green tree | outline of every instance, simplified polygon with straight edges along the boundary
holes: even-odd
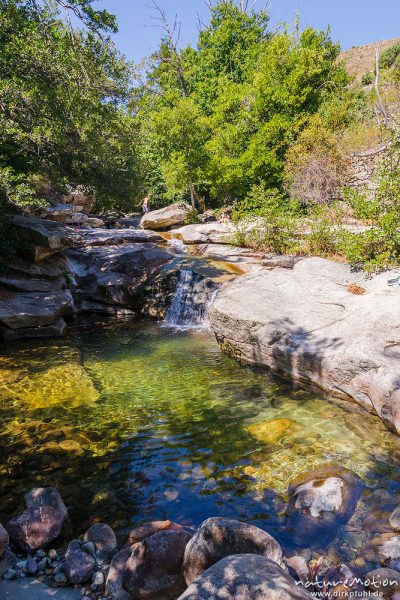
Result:
[[[184,195],[189,191],[193,210],[196,208],[196,201],[203,208],[201,199],[197,191],[203,182],[205,168],[207,157],[205,146],[208,136],[208,129],[207,120],[192,99],[183,97],[172,108],[166,107],[160,110],[154,117],[154,130],[156,142],[161,156],[161,166],[168,192],[169,197],[173,198],[177,195]]]
[[[62,4],[39,3],[29,0],[5,0],[0,7],[0,42],[2,49],[0,57],[0,164],[13,170],[16,175],[39,176],[55,184],[72,183],[83,184],[97,191],[100,203],[117,204],[133,198],[139,187],[140,162],[137,149],[140,132],[126,108],[131,88],[131,74],[129,66],[116,50],[110,41],[99,34],[114,29],[114,20],[104,12],[93,11],[89,0],[81,0],[68,4],[75,13],[82,16],[86,29],[77,30],[61,20],[58,8]]]

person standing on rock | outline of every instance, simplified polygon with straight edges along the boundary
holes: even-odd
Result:
[[[150,194],[147,194],[143,200],[142,205],[142,210],[143,214],[147,214],[150,210],[150,202],[151,198]]]

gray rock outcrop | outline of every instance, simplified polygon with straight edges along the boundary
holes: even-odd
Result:
[[[368,278],[361,273],[353,273],[349,265],[318,258],[309,258],[297,262],[292,269],[279,268],[269,271],[261,271],[238,278],[219,293],[212,308],[210,316],[211,326],[223,350],[247,364],[265,367],[290,379],[324,390],[331,398],[348,407],[356,405],[360,408],[378,415],[388,427],[400,433],[400,301],[399,288],[388,286],[388,280],[399,275],[395,272],[388,272]]]

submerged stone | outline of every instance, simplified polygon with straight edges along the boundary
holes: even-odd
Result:
[[[94,402],[99,398],[99,394],[87,372],[80,365],[72,363],[68,363],[54,367],[42,372],[28,375],[9,385],[4,391],[4,395],[15,400],[21,400],[32,409],[46,408],[50,405],[55,405],[62,404],[66,402],[73,405],[78,406],[82,404]]]
[[[271,444],[275,444],[283,437],[288,434],[299,430],[300,426],[294,420],[285,418],[283,419],[269,420],[246,427],[246,431],[253,437],[262,443]]]

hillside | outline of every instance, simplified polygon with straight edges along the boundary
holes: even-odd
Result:
[[[341,53],[340,57],[345,63],[349,74],[355,76],[357,80],[361,80],[363,74],[374,71],[375,61],[375,48],[377,44],[381,52],[397,44],[400,44],[400,38],[385,40],[376,42],[366,45],[352,48]]]

